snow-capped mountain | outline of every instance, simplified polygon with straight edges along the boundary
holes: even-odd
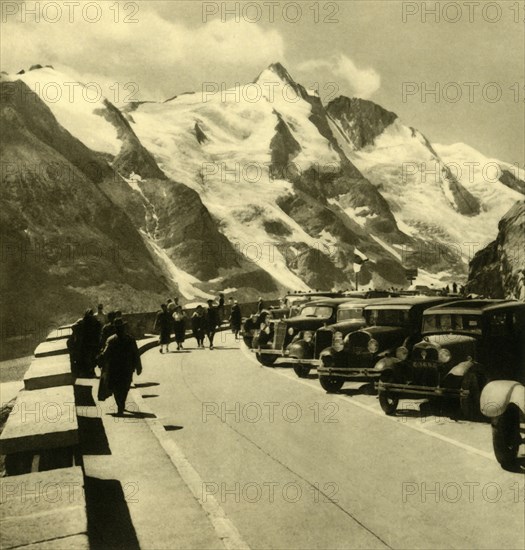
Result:
[[[125,212],[161,278],[189,299],[205,297],[217,289],[234,288],[247,296],[276,293],[286,289],[349,287],[354,283],[353,262],[358,251],[367,257],[359,276],[361,285],[406,287],[405,268],[419,268],[419,282],[440,285],[465,276],[473,242],[480,248],[496,236],[498,220],[524,194],[525,174],[513,167],[486,157],[464,145],[434,146],[417,130],[403,125],[396,115],[369,101],[339,97],[324,107],[319,97],[294,81],[286,69],[278,63],[267,67],[252,83],[215,94],[202,91],[180,95],[163,102],[133,102],[120,109],[103,97],[98,97],[68,75],[47,67],[4,78],[5,84],[22,83],[37,94],[56,119],[56,123],[96,157],[99,171],[110,175],[97,184],[110,202]],[[48,86],[62,90],[59,99],[44,92]],[[16,107],[26,110],[30,118],[32,106],[26,101]],[[486,175],[490,163],[496,167],[497,177]]]

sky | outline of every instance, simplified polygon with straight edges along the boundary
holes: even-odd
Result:
[[[373,1],[223,2],[179,1],[127,1],[27,2],[2,0],[0,63],[2,71],[13,73],[38,63],[65,70],[80,81],[99,83],[109,99],[119,104],[131,100],[163,100],[184,92],[228,88],[238,83],[251,82],[268,64],[280,61],[298,83],[318,90],[325,103],[340,95],[369,99],[396,113],[405,124],[418,128],[431,142],[449,144],[463,141],[486,155],[525,167],[525,4],[512,1],[480,2],[418,2],[390,0]]]

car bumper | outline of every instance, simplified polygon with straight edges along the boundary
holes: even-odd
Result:
[[[262,355],[271,355],[284,356],[282,350],[267,349],[263,348],[259,348],[253,349],[252,347],[251,352],[254,353]]]
[[[380,373],[374,369],[366,368],[355,368],[349,369],[343,368],[319,366],[318,371],[319,376],[328,376],[342,378],[350,380],[353,379],[374,379],[379,377]]]
[[[441,396],[468,397],[469,391],[464,389],[458,388],[435,387],[429,386],[422,386],[407,384],[392,383],[379,381],[376,385],[378,391],[408,394],[410,395],[431,396]]]
[[[302,359],[292,358],[285,355],[286,361],[288,363],[292,364],[307,365],[319,366],[321,363],[319,359]]]

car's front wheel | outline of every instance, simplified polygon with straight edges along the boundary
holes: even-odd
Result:
[[[482,421],[484,418],[481,412],[480,406],[481,386],[478,378],[474,372],[468,371],[463,377],[461,384],[461,390],[468,390],[468,395],[460,397],[460,406],[462,414],[467,420],[474,421]]]
[[[310,372],[310,367],[303,365],[294,365],[294,371],[300,379],[301,378],[306,378]]]
[[[379,389],[379,399],[380,405],[385,414],[391,416],[396,412],[398,405],[399,399],[395,393],[390,392],[387,390]],[[393,378],[393,372],[385,372],[381,377],[380,381],[386,383],[392,382]]]
[[[516,461],[521,442],[520,425],[520,413],[519,409],[511,404],[503,414],[492,421],[492,435],[494,452],[497,460],[503,468],[509,468],[513,466]]]
[[[319,379],[321,385],[324,390],[329,393],[335,393],[339,391],[342,387],[344,383],[344,380],[340,378],[329,376],[320,376]]]
[[[264,366],[272,366],[276,361],[278,357],[279,356],[273,355],[258,353],[256,353],[256,357],[259,362],[260,363]]]

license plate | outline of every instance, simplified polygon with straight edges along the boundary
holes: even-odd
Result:
[[[433,362],[425,361],[415,361],[413,364],[415,368],[435,368],[435,364]]]

